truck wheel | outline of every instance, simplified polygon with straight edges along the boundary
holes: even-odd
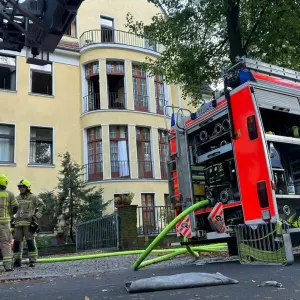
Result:
[[[227,242],[228,248],[229,257],[230,256],[237,256],[238,254],[237,240],[235,239],[231,239]]]

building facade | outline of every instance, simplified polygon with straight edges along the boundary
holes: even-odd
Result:
[[[50,57],[50,63],[43,67],[26,64],[26,50],[19,53],[1,50],[0,59],[0,102],[1,106],[0,131],[0,171],[6,173],[10,178],[9,189],[17,193],[17,183],[23,178],[29,179],[32,183],[33,192],[38,193],[55,188],[61,159],[60,154],[69,151],[76,162],[84,166],[84,179],[87,185],[104,188],[103,199],[109,200],[130,192],[134,193],[133,203],[145,206],[166,205],[168,197],[168,190],[166,162],[168,153],[164,109],[164,105],[187,107],[187,102],[182,99],[179,86],[167,86],[162,77],[158,75],[152,77],[141,69],[139,63],[145,61],[147,56],[154,58],[160,56],[161,45],[152,45],[146,40],[127,32],[125,27],[127,11],[147,23],[160,10],[145,0],[107,0],[88,0],[83,2],[76,18],[61,41],[57,50]],[[170,125],[170,117],[166,118]],[[113,203],[110,210],[114,209]]]

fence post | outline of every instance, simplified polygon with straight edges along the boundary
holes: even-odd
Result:
[[[119,206],[118,208],[119,222],[119,226],[120,248],[123,250],[128,250],[135,249],[137,246],[137,205],[125,205],[123,206]]]

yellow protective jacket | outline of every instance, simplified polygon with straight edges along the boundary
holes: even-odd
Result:
[[[41,218],[42,216],[42,212],[45,206],[44,202],[37,196],[31,193],[29,193],[25,195],[19,195],[18,194],[17,199],[19,203],[19,208],[17,213],[15,217],[15,226],[18,227],[25,226],[29,226],[33,220],[33,216],[37,220]]]
[[[13,211],[16,210],[17,210],[19,204],[13,193],[7,190],[0,190],[0,224],[10,224],[10,222],[13,216]]]

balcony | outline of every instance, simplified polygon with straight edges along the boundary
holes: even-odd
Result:
[[[149,179],[154,178],[153,173],[152,161],[148,160],[150,161],[138,161],[138,177],[141,179]]]
[[[134,95],[134,100],[135,110],[139,111],[148,112],[149,110],[149,96],[143,95]]]
[[[109,100],[108,107],[110,109],[126,109],[125,100],[125,95],[124,93],[116,92],[108,92],[108,102]]]
[[[101,44],[114,44],[125,45],[139,48],[147,50],[151,50],[155,52],[160,53],[164,50],[163,46],[159,44],[155,44],[151,45],[148,40],[140,36],[127,32],[119,30],[107,29],[97,29],[93,30],[86,31],[79,37],[80,49],[90,45]]]
[[[98,161],[100,162],[92,162],[85,165],[84,166],[84,172],[85,178],[89,181],[94,181],[103,180],[103,161]]]
[[[119,179],[130,178],[130,166],[129,161],[122,161],[114,160],[112,161],[111,162],[111,178],[114,179]]]
[[[101,106],[100,105],[100,97],[99,93],[93,93],[83,97],[84,113],[91,111],[100,110]]]
[[[167,162],[161,161],[160,164],[161,175],[161,179],[168,179],[167,164]]]

